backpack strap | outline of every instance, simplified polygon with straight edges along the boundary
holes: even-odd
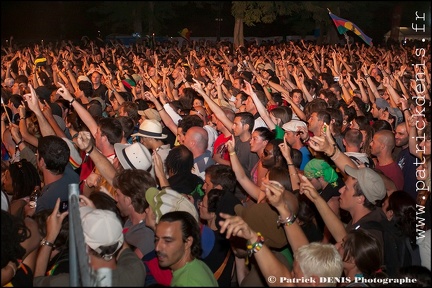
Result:
[[[348,157],[356,163],[356,165],[362,165],[363,163],[356,157],[351,155],[351,156]]]
[[[370,168],[374,168],[375,166],[373,159],[370,157],[368,157],[368,159],[369,165],[366,165],[366,167]]]
[[[217,281],[219,278],[222,274],[224,270],[228,260],[231,254],[231,248],[227,253],[227,254],[223,262],[219,268],[214,272],[214,276]]]
[[[372,168],[374,168],[374,163],[371,157],[367,157],[368,161],[368,163],[364,163],[361,161],[356,157],[351,155],[352,156],[347,156],[352,160],[358,165],[365,165],[365,167]]]

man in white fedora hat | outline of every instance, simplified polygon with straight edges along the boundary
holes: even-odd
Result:
[[[162,140],[167,138],[167,134],[163,134],[162,127],[161,123],[154,119],[145,119],[140,125],[137,133],[131,135],[132,137],[139,136],[141,143],[147,148],[152,151],[155,151],[161,158],[163,164],[171,148],[169,144],[165,144]],[[154,177],[154,167],[151,172]],[[164,170],[166,173],[165,166],[164,166]]]
[[[152,158],[150,153],[148,149],[141,143],[127,144],[116,143],[114,146],[117,157],[119,161],[124,169],[138,169],[148,171],[152,164]]]
[[[112,186],[114,177],[119,169],[138,169],[148,171],[152,164],[152,159],[150,151],[141,143],[127,144],[115,143],[114,146],[116,157],[119,163],[119,167],[115,168],[113,164],[97,149],[93,149],[93,144],[91,140],[90,132],[86,131],[80,131],[77,138],[78,138],[77,145],[81,150],[88,151],[88,157],[90,157],[100,172],[101,176],[105,178],[108,184]]]

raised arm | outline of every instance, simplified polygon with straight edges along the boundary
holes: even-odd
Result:
[[[55,132],[43,114],[41,108],[41,104],[37,95],[32,85],[28,84],[31,93],[23,95],[24,99],[27,103],[29,108],[30,109],[34,112],[37,118],[41,133],[42,136],[55,135]]]
[[[116,173],[116,170],[112,163],[108,159],[108,158],[101,154],[98,149],[94,149],[94,145],[91,139],[91,134],[87,131],[80,131],[77,138],[77,146],[83,151],[85,151],[95,164],[99,171],[102,177],[104,177],[111,186]]]
[[[44,99],[43,101],[43,108],[42,110],[43,114],[54,131],[56,136],[63,138],[67,137],[66,136],[65,132],[61,129],[54,117],[50,106]]]
[[[396,91],[390,83],[390,80],[388,76],[385,76],[383,80],[383,86],[386,88],[390,95],[390,103],[392,107],[397,107],[400,103],[400,99],[401,97]]]
[[[302,58],[300,57],[298,57],[297,61],[298,61],[302,68],[302,69],[308,78],[311,79],[313,78],[313,75],[305,65]]]
[[[233,140],[228,140],[226,144],[227,146],[230,157],[231,166],[236,176],[237,181],[238,181],[243,188],[253,199],[258,200],[261,191],[259,187],[255,185],[253,181],[247,176],[236,154],[235,149],[235,141]]]
[[[148,100],[154,103],[155,107],[159,114],[161,118],[161,119],[165,125],[175,135],[177,135],[177,123],[175,123],[168,113],[165,111],[164,107],[154,95],[149,92],[145,92],[144,96],[146,100]]]
[[[363,87],[363,82],[365,81],[361,76],[361,72],[359,71],[357,71],[357,78],[354,78],[354,80],[358,86],[360,90],[361,94],[361,98],[364,103],[369,103],[369,101],[370,101],[366,91],[365,90],[364,85]]]
[[[216,103],[205,93],[198,80],[194,79],[195,84],[192,85],[192,88],[200,94],[204,99],[207,103],[209,107],[213,112],[215,115],[230,132],[232,133],[232,128],[233,122],[229,119],[228,118],[225,113],[220,106]]]
[[[351,104],[351,103],[353,100],[351,95],[347,88],[344,84],[344,80],[340,74],[339,79],[339,83],[338,83],[342,90],[342,94],[341,96],[347,105]]]
[[[89,129],[89,130],[94,137],[97,131],[97,124],[95,120],[87,110],[86,108],[85,108],[77,101],[75,99],[65,87],[63,84],[60,84],[61,88],[59,88],[57,92],[62,98],[66,100],[72,105],[79,116]]]
[[[296,82],[298,87],[303,91],[303,95],[305,96],[307,102],[311,102],[313,100],[312,96],[304,84],[304,77],[302,73],[299,73],[297,76],[297,73],[294,73],[292,74]]]
[[[393,76],[399,85],[400,88],[402,92],[402,95],[407,98],[410,98],[410,95],[405,84],[401,81],[401,77],[403,77],[404,69],[403,67],[405,66],[406,68],[406,65],[402,65],[401,68],[401,70],[399,71],[394,72]]]
[[[336,242],[341,242],[346,234],[345,226],[333,211],[327,203],[320,195],[316,190],[312,184],[306,177],[302,175],[301,177],[300,192],[301,194],[305,194],[315,205],[323,220],[326,226],[334,238]]]
[[[289,93],[283,92],[281,93],[283,99],[288,102],[288,103],[291,107],[292,110],[299,118],[300,119],[304,121],[307,121],[305,113],[297,106],[298,105],[294,103]]]
[[[324,124],[324,136],[314,136],[310,138],[309,142],[309,146],[316,151],[322,152],[331,158],[331,159],[342,174],[345,174],[345,166],[347,165],[355,169],[358,169],[357,165],[346,155],[338,149],[338,147],[331,134],[329,126],[326,124]]]
[[[375,84],[372,79],[371,79],[366,66],[367,65],[363,64],[362,69],[362,70],[364,74],[364,78],[365,78],[370,89],[372,93],[369,96],[372,103],[375,103],[376,99],[375,101],[376,98],[381,98]]]
[[[305,245],[309,244],[309,242],[301,227],[296,220],[297,214],[299,209],[298,204],[298,200],[296,196],[292,193],[284,188],[280,183],[276,181],[267,180],[263,182],[266,189],[266,196],[269,202],[273,207],[277,209],[281,221],[281,225],[283,225],[287,239],[294,253],[298,250],[297,249]]]
[[[251,97],[260,115],[267,125],[270,130],[274,130],[276,128],[276,124],[272,121],[267,110],[253,90],[250,83],[244,80],[245,86],[246,87],[241,90],[243,91]]]
[[[258,233],[252,230],[246,222],[240,216],[232,216],[228,214],[220,213],[220,216],[225,220],[218,222],[221,226],[220,233],[225,233],[227,239],[235,236],[246,239],[249,245],[261,243],[261,249],[253,254],[259,266],[261,272],[266,279],[271,276],[276,278],[274,279],[280,279],[281,277],[288,278],[293,278],[291,271],[285,265],[281,263],[267,246],[261,242],[262,238],[258,236]],[[270,286],[282,286],[293,287],[296,285],[288,281],[279,284],[277,280],[275,283],[268,282]]]
[[[105,83],[106,87],[107,87],[109,92],[109,96],[111,95],[110,93],[114,93],[113,94],[117,101],[119,106],[126,101],[124,99],[118,91],[117,91],[112,83],[111,79],[108,79]]]
[[[76,79],[74,74],[72,70],[69,66],[69,62],[65,60],[63,61],[63,65],[69,78],[70,82],[75,92],[79,90],[79,86]]]
[[[50,258],[51,254],[53,248],[52,243],[54,243],[57,237],[60,232],[63,220],[68,215],[68,211],[61,213],[59,211],[60,202],[60,198],[58,198],[52,213],[48,217],[46,221],[46,236],[44,239],[52,245],[41,245],[38,252],[35,268],[34,277],[44,276],[46,272]]]
[[[287,162],[292,188],[293,191],[298,190],[300,187],[300,179],[296,168],[293,162],[291,155],[291,150],[292,148],[287,144],[286,139],[284,136],[284,142],[280,144],[279,145],[282,155],[283,155]]]
[[[36,167],[37,167],[37,162],[35,153],[28,147],[27,146],[26,142],[23,141],[24,137],[20,134],[19,127],[15,124],[11,124],[10,129],[11,135],[18,148],[20,151],[20,158],[28,160],[31,163]],[[37,146],[38,142],[36,137],[36,142],[34,146],[38,147]],[[19,121],[22,122],[24,121]]]
[[[19,125],[19,129],[23,140],[28,143],[36,147],[38,146],[38,138],[31,134],[28,130],[26,120],[25,121],[26,109],[24,103],[23,103],[18,107],[20,118]]]

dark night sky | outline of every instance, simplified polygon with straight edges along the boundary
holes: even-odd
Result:
[[[39,41],[43,39],[47,41],[61,38],[65,39],[79,39],[84,35],[91,37],[96,36],[99,29],[94,25],[93,20],[86,11],[97,3],[90,1],[1,1],[1,37],[3,42],[13,35],[16,40],[28,40]],[[192,36],[216,36],[217,26],[215,19],[216,15],[210,15],[201,11],[193,13],[190,7],[177,11],[175,19],[171,20],[167,26],[165,35],[177,37],[176,32],[186,27],[190,28],[193,32]],[[369,26],[346,17],[363,29],[368,36],[374,38],[374,42],[390,29],[390,9],[383,10],[358,21],[370,21]],[[258,24],[254,27],[244,26],[244,36],[256,36],[260,37],[282,35],[289,35],[289,28],[280,20],[270,24]],[[410,1],[409,5],[405,5],[401,26],[409,26],[413,20],[415,11],[418,10],[426,13],[430,23],[430,5],[428,1]],[[225,4],[221,16],[224,20],[221,24],[221,37],[232,37],[234,24],[234,20],[230,12],[230,2],[223,0]],[[103,36],[109,35],[112,31],[100,29]],[[125,5],[125,10],[134,8]]]
[[[68,31],[68,36],[73,38],[87,34],[91,30],[97,30],[92,23],[91,19],[88,18],[85,11],[92,5],[92,1],[86,3],[79,0],[72,11],[62,11],[60,1],[12,1],[3,1],[1,4],[2,16],[1,21],[2,41],[13,35],[15,39],[43,39],[56,38],[62,35],[62,31]]]

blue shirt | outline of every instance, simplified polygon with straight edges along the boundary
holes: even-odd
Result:
[[[308,162],[312,159],[312,156],[310,152],[306,146],[304,146],[299,150],[302,154],[302,161],[300,166],[300,170],[304,171],[304,168]]]

